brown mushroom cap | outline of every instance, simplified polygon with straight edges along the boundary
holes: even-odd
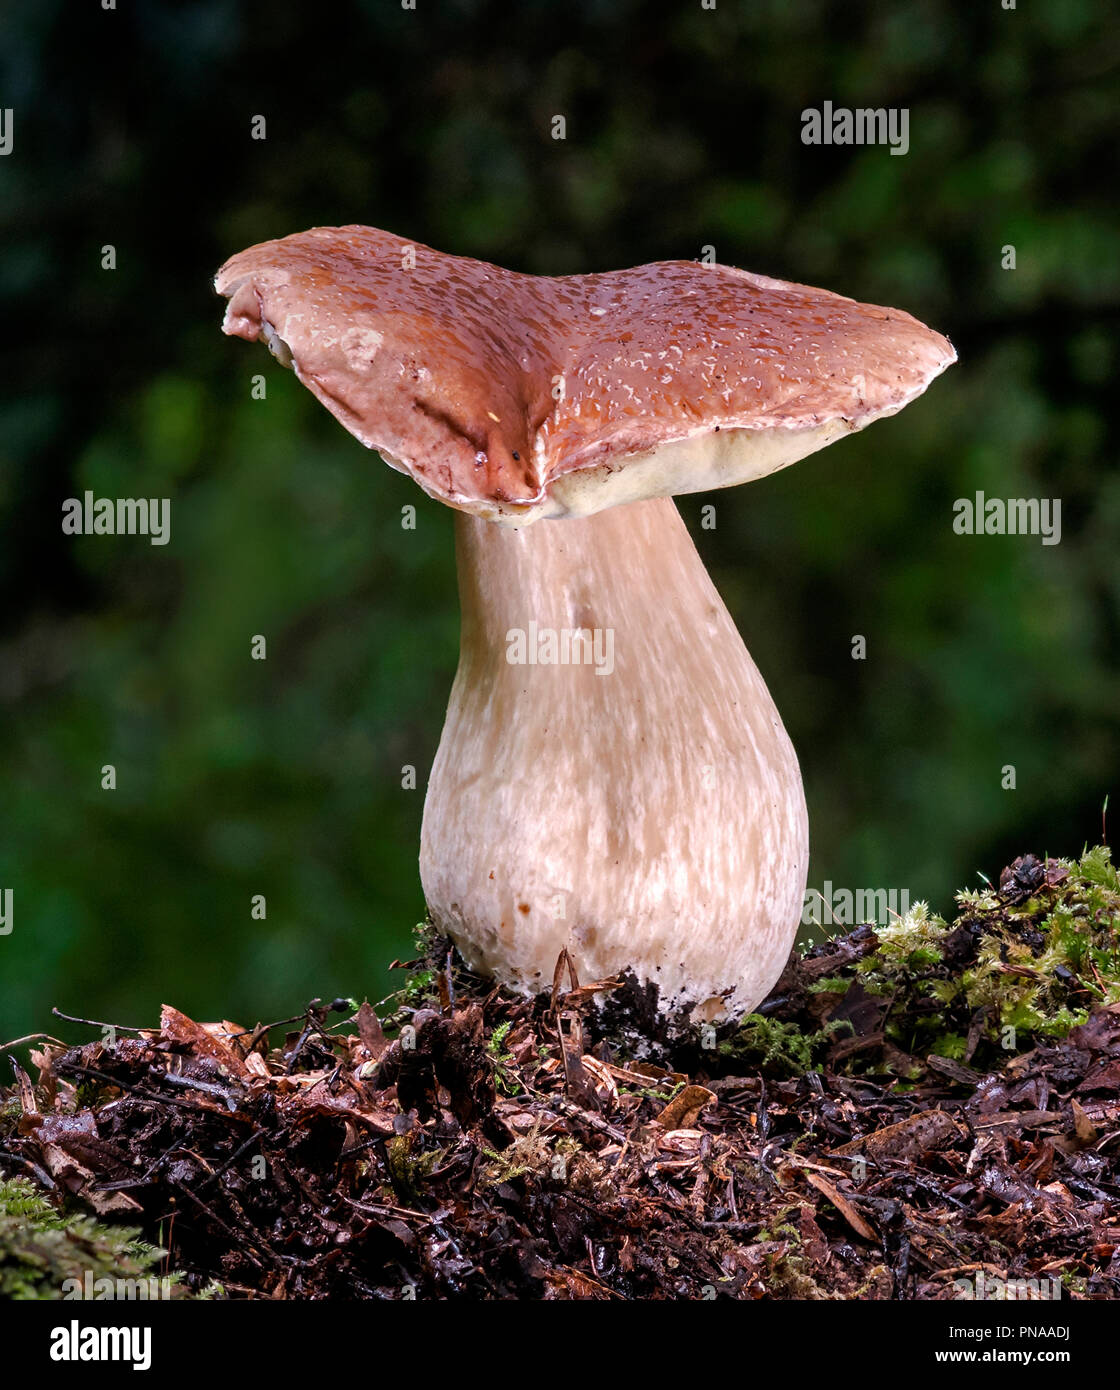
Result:
[[[375,228],[319,228],[252,247],[230,258],[215,278],[216,289],[228,299],[223,331],[251,340],[261,337],[353,434],[438,499],[479,515],[523,524],[538,517],[588,513],[629,501],[729,485],[763,475],[908,404],[957,356],[948,341],[907,314],[723,266],[672,260],[614,272],[552,278],[531,276],[439,252]]]

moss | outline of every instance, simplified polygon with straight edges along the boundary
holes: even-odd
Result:
[[[507,1096],[516,1096],[522,1092],[523,1086],[518,1076],[515,1055],[505,1047],[505,1041],[512,1027],[512,1021],[505,1021],[495,1028],[487,1041],[486,1049],[493,1062],[495,1086],[500,1093]]]
[[[807,1003],[800,1024],[752,1013],[719,1043],[720,1062],[779,1076],[799,1075],[825,1063],[841,1030],[854,1031],[848,1017],[862,1014],[861,1038],[880,1028],[889,1047],[851,1048],[848,1057],[832,1063],[842,1070],[884,1072],[913,1082],[923,1077],[922,1058],[931,1054],[959,1061],[1029,1048],[1039,1041],[1061,1039],[1086,1020],[1093,1006],[1120,1001],[1120,877],[1107,846],[1098,846],[1075,860],[1022,858],[1004,872],[999,890],[990,885],[956,894],[957,913],[951,924],[922,901],[889,925],[851,934],[867,953],[859,961],[802,985]],[[855,985],[880,1007],[872,1023],[852,990]]]
[[[886,1035],[912,1051],[921,1049],[949,1057],[962,1057],[967,1028],[954,1027],[982,1014],[984,1039],[1005,1049],[1032,1045],[1032,1038],[1062,1038],[1086,1019],[1093,1004],[1120,1001],[1120,879],[1107,846],[1099,846],[1076,860],[1019,860],[1005,876],[999,891],[990,886],[957,894],[958,914],[952,926],[920,902],[902,920],[877,930],[877,950],[855,968],[869,994],[892,998]]]
[[[830,1293],[819,1285],[810,1273],[811,1265],[807,1259],[792,1251],[780,1251],[766,1254],[766,1283],[768,1291],[774,1296],[803,1301],[818,1301],[840,1298],[839,1294]]]
[[[944,958],[945,940],[949,930],[944,920],[930,911],[928,904],[920,902],[910,908],[904,917],[876,930],[878,946],[875,956],[869,961],[861,963],[861,970],[866,966],[886,976],[896,976],[916,972],[939,964]]]
[[[931,1050],[936,1055],[952,1060],[959,1060],[963,1058],[967,1050],[967,1037],[959,1033],[946,1032],[936,1040]]]
[[[157,1280],[156,1297],[189,1297],[175,1274],[165,1280],[158,1270],[166,1252],[142,1241],[135,1229],[107,1225],[85,1215],[60,1213],[25,1179],[0,1180],[0,1300],[60,1300],[70,1290],[82,1290],[99,1280],[112,1279],[115,1286],[126,1290],[140,1280],[147,1290],[151,1280]]]
[[[758,1014],[750,1014],[743,1018],[737,1030],[719,1044],[719,1052],[723,1058],[746,1068],[754,1068],[780,1075],[798,1075],[813,1068],[825,1044],[838,1032],[851,1026],[845,1021],[829,1023],[815,1032],[807,1033],[796,1025],[774,1020]]]
[[[439,1149],[433,1149],[417,1156],[412,1155],[416,1131],[410,1131],[387,1140],[385,1147],[386,1165],[394,1195],[403,1205],[412,1206],[421,1200],[423,1190],[428,1178],[444,1151]]]
[[[823,994],[830,993],[845,994],[850,986],[850,980],[837,976],[830,976],[812,983],[809,987],[809,992],[815,994]]]
[[[553,1140],[541,1133],[541,1125],[539,1119],[528,1134],[518,1136],[505,1150],[499,1151],[485,1147],[482,1152],[489,1161],[482,1170],[482,1181],[488,1186],[496,1186],[520,1177],[552,1177],[560,1179],[562,1173],[566,1173],[569,1161],[581,1151],[580,1143],[568,1136],[561,1136]]]
[[[821,1287],[812,1275],[813,1262],[804,1251],[801,1230],[788,1219],[799,1207],[790,1207],[777,1214],[777,1220],[771,1229],[759,1229],[756,1249],[761,1250],[765,1272],[763,1282],[771,1296],[791,1299],[816,1301],[833,1299],[840,1296]]]

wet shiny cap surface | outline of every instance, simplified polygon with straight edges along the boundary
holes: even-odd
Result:
[[[605,478],[667,444],[724,431],[809,431],[841,421],[852,430],[900,409],[956,358],[950,342],[906,313],[718,265],[669,260],[620,271],[550,278],[530,276],[441,252],[374,228],[319,228],[257,245],[232,257],[217,274],[214,287],[228,299],[223,331],[252,341],[260,338],[356,437],[439,499],[482,515],[563,512],[549,505],[552,484],[577,472]]]

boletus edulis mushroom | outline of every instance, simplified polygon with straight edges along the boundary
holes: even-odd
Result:
[[[956,358],[951,343],[907,314],[719,265],[672,261],[601,274],[540,278],[449,255],[369,227],[319,228],[255,246],[229,259],[215,281],[227,304],[224,332],[266,343],[354,436],[455,511],[462,626],[460,661],[424,804],[420,873],[432,921],[454,939],[469,965],[524,993],[546,989],[564,947],[586,981],[632,970],[640,983],[656,983],[660,1008],[709,1019],[749,1010],[763,998],[783,968],[800,921],[808,864],[807,814],[797,758],[774,703],[698,555],[671,497],[759,479],[904,406]]]

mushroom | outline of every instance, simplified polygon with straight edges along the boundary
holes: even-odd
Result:
[[[670,261],[602,274],[538,278],[442,253],[374,228],[320,228],[255,246],[231,258],[214,282],[227,302],[224,332],[266,343],[353,435],[456,512],[456,546],[462,622],[460,661],[426,797],[419,858],[422,884],[433,923],[453,938],[469,965],[526,994],[547,988],[563,948],[592,980],[631,970],[642,985],[656,984],[659,1008],[710,1020],[754,1008],[781,973],[800,923],[808,861],[807,813],[797,757],[772,700],[692,542],[671,497],[760,478],[906,405],[956,358],[951,343],[907,314],[723,266]]]

